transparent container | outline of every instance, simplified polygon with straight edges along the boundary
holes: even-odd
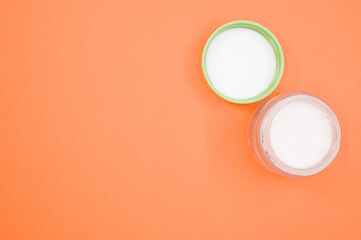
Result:
[[[272,172],[286,177],[301,178],[315,174],[326,168],[334,159],[340,147],[340,138],[341,136],[339,123],[334,113],[326,103],[317,97],[308,93],[298,92],[290,92],[275,97],[270,100],[263,103],[258,107],[252,116],[249,124],[248,133],[248,140],[253,155],[260,165]],[[277,156],[272,146],[270,138],[270,132],[271,124],[279,110],[288,104],[298,101],[310,103],[322,111],[326,115],[331,127],[331,145],[326,155],[319,161],[310,167],[304,168],[298,168],[288,165]]]

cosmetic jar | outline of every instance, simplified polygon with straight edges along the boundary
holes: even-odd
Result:
[[[277,86],[282,76],[284,67],[284,58],[281,46],[275,36],[265,27],[257,23],[249,21],[235,21],[226,24],[217,29],[208,39],[203,50],[202,61],[203,74],[210,88],[219,96],[228,101],[241,104],[256,102],[268,96]]]
[[[334,159],[339,149],[341,135],[339,123],[334,113],[328,105],[319,98],[309,93],[297,92],[292,92],[279,95],[261,104],[252,115],[248,129],[248,139],[252,154],[262,167],[272,172],[286,177],[301,178],[315,174],[326,168]]]

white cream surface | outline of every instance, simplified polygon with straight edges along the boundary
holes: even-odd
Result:
[[[273,79],[276,71],[276,56],[271,45],[262,35],[255,31],[245,28],[232,28],[221,33],[214,38],[208,49],[206,57],[206,67],[209,78],[215,88],[225,96],[236,99],[246,99],[254,97],[260,94],[269,86]]]
[[[329,117],[319,108],[311,103],[299,100],[301,101],[292,102],[287,104],[278,110],[270,126],[270,140],[273,151],[280,160],[290,167],[301,169],[306,169],[313,166],[321,161],[326,155],[330,149],[333,137],[332,126]]]

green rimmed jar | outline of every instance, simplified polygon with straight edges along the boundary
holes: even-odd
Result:
[[[207,82],[211,88],[215,93],[221,97],[226,100],[234,103],[243,104],[252,103],[260,100],[266,97],[276,88],[279,83],[283,73],[284,65],[284,58],[282,49],[277,39],[268,29],[261,25],[257,23],[249,21],[234,21],[224,25],[219,28],[209,37],[203,50],[202,63],[203,73]],[[207,70],[207,54],[210,47],[214,39],[224,32],[231,29],[235,29],[236,28],[252,30],[262,36],[269,44],[272,48],[275,58],[275,68],[273,78],[265,89],[260,93],[254,96],[246,98],[236,98],[228,96],[220,91],[213,83],[209,73]],[[262,69],[259,70],[262,71]]]

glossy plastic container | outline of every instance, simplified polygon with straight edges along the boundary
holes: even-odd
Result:
[[[308,93],[298,92],[292,92],[277,96],[268,101],[261,104],[253,114],[249,124],[248,135],[248,140],[252,153],[261,166],[270,171],[277,174],[288,177],[299,178],[309,176],[318,173],[327,167],[334,159],[339,149],[341,136],[339,123],[334,113],[326,103],[317,97]],[[296,102],[300,102],[309,103],[316,107],[324,113],[329,124],[331,133],[330,136],[331,143],[329,149],[322,159],[310,167],[304,168],[299,168],[288,165],[277,156],[271,142],[270,131],[272,122],[279,111],[289,104]],[[303,149],[306,151],[309,149]]]
[[[208,39],[203,50],[202,59],[202,67],[204,76],[207,82],[210,87],[217,95],[226,100],[235,103],[242,104],[246,104],[255,102],[260,100],[268,96],[276,88],[280,81],[283,73],[284,67],[284,57],[282,49],[280,44],[276,37],[268,29],[261,25],[257,23],[249,21],[234,21],[226,24],[217,29]],[[211,44],[216,38],[224,32],[231,29],[246,29],[251,30],[259,34],[265,38],[268,42],[272,48],[274,52],[276,63],[276,67],[273,79],[270,83],[266,89],[257,95],[250,98],[233,98],[226,95],[219,91],[214,85],[211,78],[208,73],[207,66],[207,54]],[[250,79],[248,84],[252,84],[252,80]],[[265,69],[258,69],[258,71],[262,71]]]

